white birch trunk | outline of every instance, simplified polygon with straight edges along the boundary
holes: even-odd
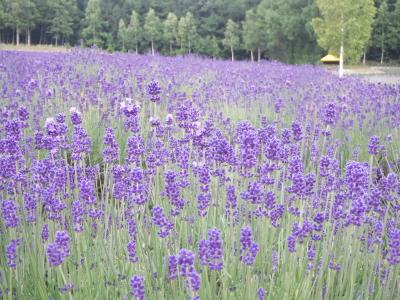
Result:
[[[343,43],[342,41],[340,48],[340,54],[339,71],[339,77],[343,77],[344,72],[343,68],[344,60],[344,48]]]
[[[19,46],[20,40],[20,30],[17,26],[16,31],[16,45]]]

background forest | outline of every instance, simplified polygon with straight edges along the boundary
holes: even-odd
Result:
[[[309,0],[140,0],[0,0],[0,42],[7,43],[46,44],[74,46],[78,45],[91,46],[95,44],[99,47],[112,51],[128,51],[141,53],[156,52],[166,55],[193,53],[213,57],[244,59],[274,59],[290,63],[315,63],[326,51],[319,47],[312,20],[321,16],[316,1]],[[400,58],[400,0],[374,0],[375,9],[372,32],[368,32],[370,38],[364,48],[366,59],[381,62],[396,62]],[[360,22],[359,31],[351,35],[355,40],[363,34],[362,18],[355,18],[353,22]],[[359,54],[358,61],[362,60],[363,55]]]

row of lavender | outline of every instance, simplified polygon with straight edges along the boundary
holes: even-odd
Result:
[[[91,50],[75,50],[64,54],[2,52],[0,68],[1,106],[0,175],[1,203],[1,294],[12,299],[63,299],[119,298],[156,299],[205,299],[362,298],[393,299],[399,291],[400,235],[399,205],[400,183],[398,164],[399,86],[373,85],[349,78],[340,80],[321,69],[310,66],[293,67],[274,63],[232,63],[191,58],[150,57],[120,54],[111,55]]]

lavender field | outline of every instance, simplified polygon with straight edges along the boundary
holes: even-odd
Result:
[[[0,51],[0,294],[5,299],[381,299],[399,299],[400,288],[400,86],[369,83],[356,78],[339,78],[321,68],[312,66],[291,66],[273,62],[229,62],[191,57],[165,57],[124,54],[110,54],[96,50],[73,50],[63,53]]]

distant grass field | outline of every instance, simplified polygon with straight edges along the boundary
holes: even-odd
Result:
[[[67,51],[67,47],[60,46],[46,45],[33,45],[29,46],[25,44],[21,44],[17,46],[13,44],[8,44],[0,43],[0,50],[4,50],[23,51],[29,51],[50,52],[62,52]]]

